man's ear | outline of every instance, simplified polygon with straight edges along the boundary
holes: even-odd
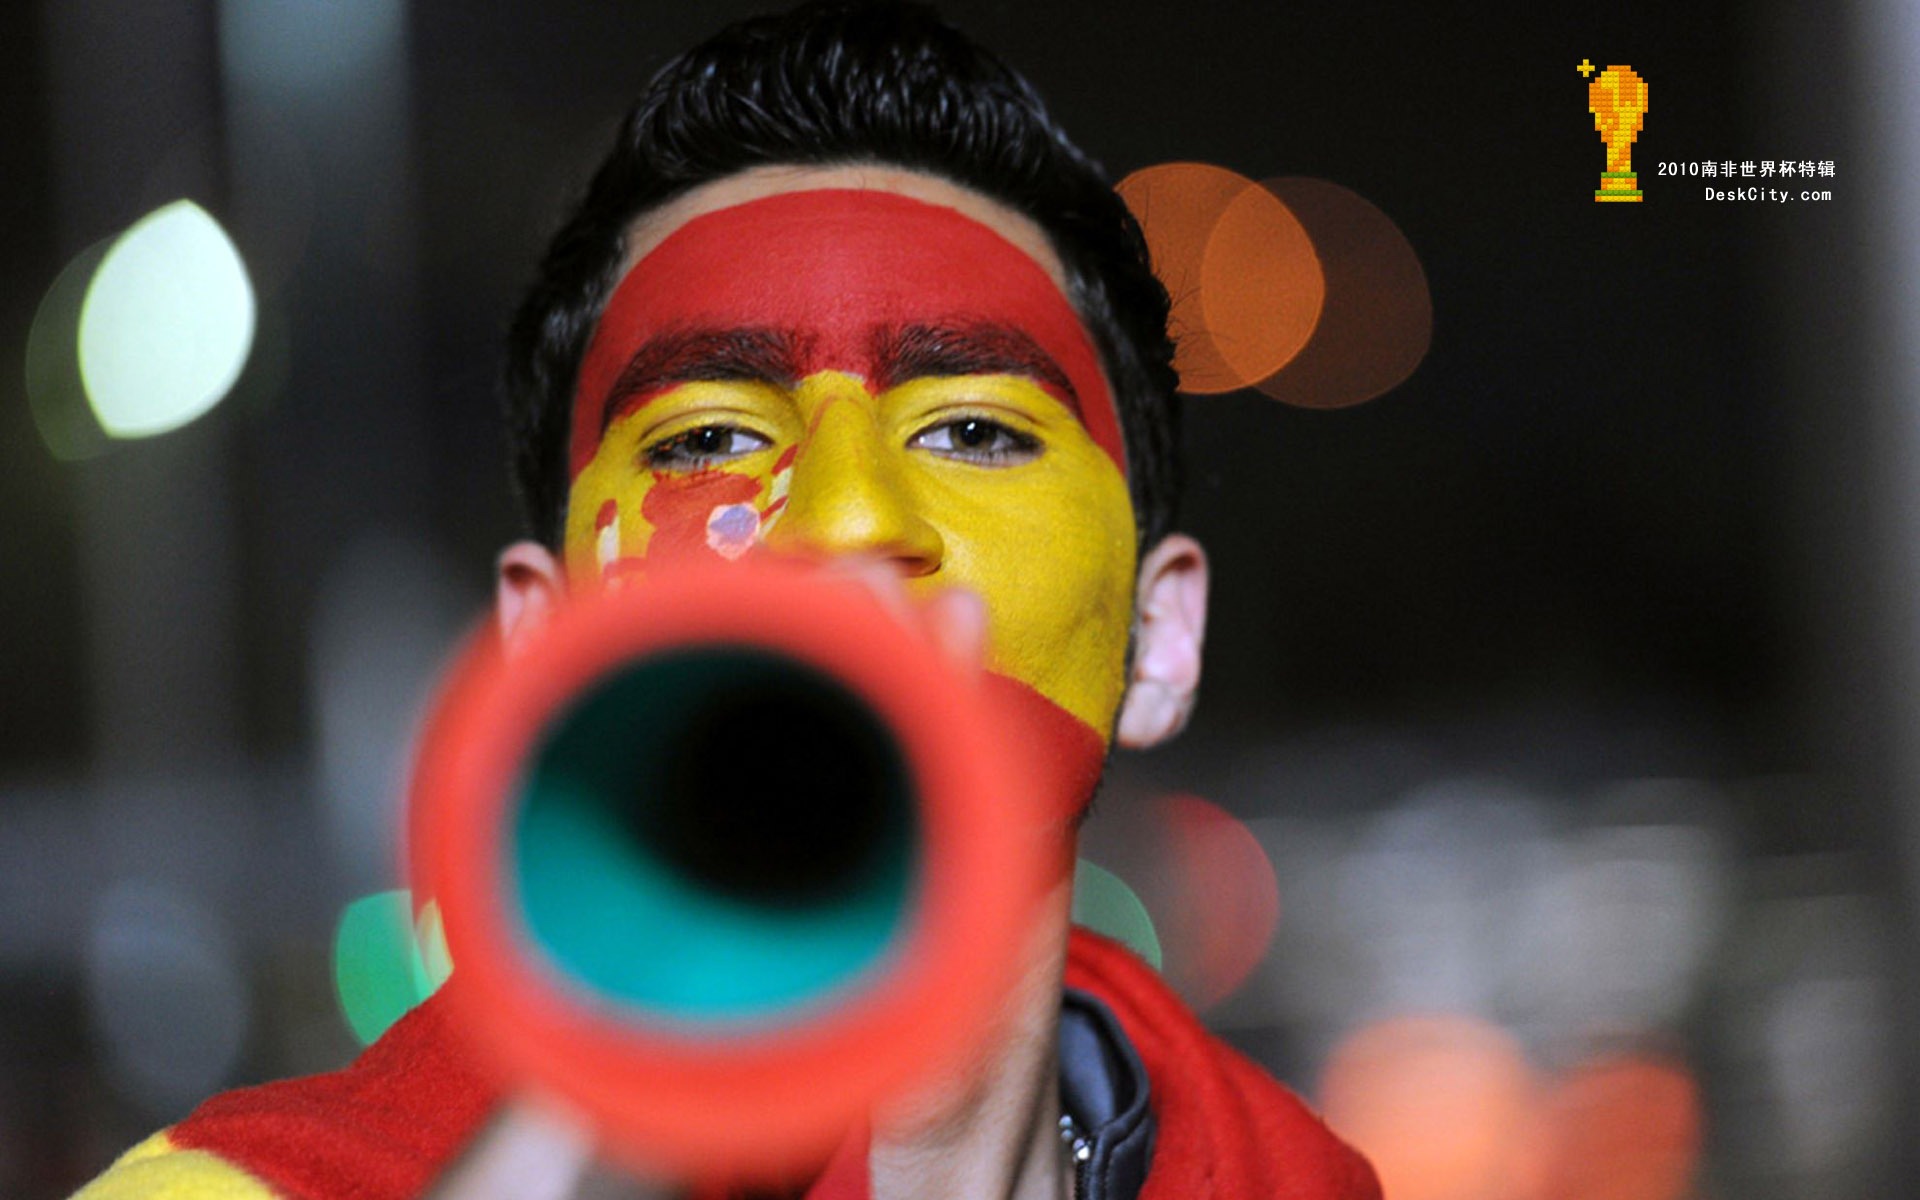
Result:
[[[1206,553],[1194,539],[1182,534],[1170,534],[1154,546],[1142,559],[1137,592],[1135,640],[1127,691],[1123,700],[1116,732],[1118,744],[1131,748],[1147,748],[1171,738],[1183,728],[1194,707],[1201,669],[1209,579]]]
[[[531,540],[521,540],[507,547],[497,559],[496,620],[503,645],[511,652],[530,634],[543,626],[558,606],[564,593],[564,579],[559,561],[545,546]]]

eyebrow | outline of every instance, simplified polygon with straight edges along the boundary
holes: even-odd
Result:
[[[805,339],[791,331],[759,327],[736,327],[721,329],[693,329],[666,331],[647,339],[632,354],[604,398],[601,422],[602,432],[630,401],[688,382],[758,381],[791,388],[804,374]]]
[[[1035,340],[1017,327],[985,322],[960,324],[910,323],[885,326],[875,331],[872,349],[876,377],[875,390],[880,392],[912,378],[979,375],[1015,375],[1028,377],[1056,391],[1077,416],[1080,412],[1080,399],[1065,371]]]

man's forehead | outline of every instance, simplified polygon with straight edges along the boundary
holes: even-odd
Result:
[[[595,338],[637,347],[649,339],[687,329],[764,328],[803,331],[826,357],[819,365],[855,370],[877,329],[906,323],[989,324],[1016,329],[1050,350],[1088,342],[1084,324],[1044,266],[995,228],[953,208],[888,188],[788,188],[686,217],[638,260],[608,302]]]
[[[878,164],[831,166],[776,165],[757,167],[702,185],[637,218],[628,229],[621,270],[623,280],[641,260],[692,219],[784,193],[817,190],[870,190],[895,194],[954,211],[987,228],[1033,260],[1065,295],[1065,272],[1044,231],[1029,218],[988,197],[934,175]]]

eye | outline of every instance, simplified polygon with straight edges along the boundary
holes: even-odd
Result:
[[[964,417],[939,424],[918,434],[908,443],[912,447],[927,450],[939,456],[985,465],[1001,466],[1025,463],[1038,457],[1043,447],[1038,439],[992,420],[976,417]]]
[[[677,435],[646,449],[644,455],[648,466],[656,469],[690,471],[733,460],[769,447],[772,443],[764,436],[731,426],[714,425],[700,427]]]

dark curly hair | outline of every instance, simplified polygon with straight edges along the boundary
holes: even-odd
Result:
[[[699,186],[758,166],[879,164],[925,172],[986,195],[1038,223],[1064,266],[1069,298],[1095,341],[1119,408],[1139,544],[1150,548],[1172,527],[1178,484],[1178,401],[1167,329],[1168,297],[1151,271],[1141,231],[1101,168],[1068,140],[1027,81],[921,4],[879,0],[826,0],[731,26],[668,63],[653,77],[572,215],[555,235],[511,326],[503,379],[516,482],[533,534],[557,550],[566,518],[568,432],[577,372],[600,311],[619,279],[626,232],[637,217]]]

